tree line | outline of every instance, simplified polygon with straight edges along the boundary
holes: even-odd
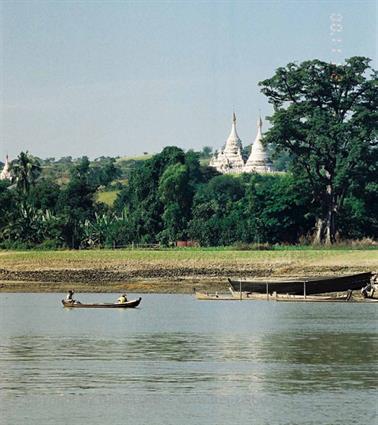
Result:
[[[291,244],[313,241],[317,243],[333,243],[338,239],[378,238],[378,213],[377,72],[371,69],[368,58],[356,57],[345,60],[344,64],[336,65],[314,60],[279,68],[273,77],[259,84],[272,106],[271,127],[263,138],[276,157],[285,158],[286,173],[221,175],[200,161],[200,154],[172,146],[146,160],[137,162],[128,172],[127,181],[118,181],[121,174],[114,160],[110,158],[94,168],[86,157],[75,163],[70,161],[68,179],[63,183],[43,173],[39,160],[24,152],[11,164],[12,182],[0,181],[0,243],[2,247],[58,247],[78,248],[123,246],[133,243],[159,243],[170,246],[179,240],[193,240],[203,246],[217,246],[241,243],[283,243]],[[98,188],[117,182],[118,196],[112,207],[95,201]]]

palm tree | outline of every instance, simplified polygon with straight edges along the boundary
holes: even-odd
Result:
[[[19,156],[11,163],[10,172],[11,170],[12,180],[16,185],[19,190],[25,194],[29,194],[30,187],[34,185],[37,179],[41,173],[41,167],[39,161],[27,152],[21,152]]]

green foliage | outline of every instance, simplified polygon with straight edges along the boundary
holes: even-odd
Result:
[[[238,239],[238,233],[240,214],[240,207],[238,203],[245,193],[240,179],[229,175],[224,176],[216,176],[207,183],[202,185],[197,192],[194,199],[193,208],[193,218],[190,223],[189,228],[189,235],[194,239],[199,241],[203,246],[222,245],[228,245]]]
[[[340,212],[340,239],[361,239],[365,237],[376,238],[378,234],[378,183],[373,182],[366,185],[363,191],[357,191],[346,197],[343,207]]]
[[[310,200],[303,186],[297,185],[292,175],[256,175],[245,175],[239,178],[226,175],[213,178],[208,184],[202,186],[195,195],[193,209],[193,218],[190,224],[189,232],[192,238],[199,241],[203,246],[230,245],[239,242],[248,243],[275,242],[296,242],[301,234],[308,232],[312,223],[311,216],[307,213]]]
[[[64,218],[63,235],[66,245],[75,248],[79,247],[83,238],[83,223],[93,218],[95,214],[95,201],[94,197],[97,187],[92,184],[90,180],[91,175],[88,158],[84,157],[80,163],[71,169],[71,178],[69,183],[60,193],[59,199],[57,203],[57,210],[63,214]]]
[[[204,146],[201,151],[200,154],[201,160],[202,158],[207,159],[211,158],[211,157],[213,153],[213,148],[209,146]]]
[[[59,217],[52,215],[49,211],[43,212],[32,207],[26,204],[27,205],[19,205],[9,221],[1,230],[1,237],[6,240],[13,241],[18,241],[29,246],[37,245],[48,239],[55,239],[59,244],[62,223]]]
[[[121,176],[121,172],[120,168],[115,165],[115,159],[111,158],[107,160],[103,160],[99,165],[91,166],[91,175],[90,179],[93,185],[108,187],[112,182]]]
[[[195,239],[203,246],[220,246],[263,247],[278,243],[296,243],[312,231],[320,208],[313,200],[312,187],[305,173],[267,174],[219,175],[211,168],[200,166],[198,154],[191,151],[184,153],[180,148],[170,147],[142,163],[130,174],[129,182],[119,193],[113,208],[96,203],[97,186],[94,182],[91,163],[85,157],[79,162],[71,165],[69,182],[62,187],[47,179],[40,179],[25,193],[17,190],[7,182],[0,182],[0,245],[15,248],[38,247],[44,249],[64,247],[79,248],[126,246],[132,243],[159,243],[170,246],[177,240]],[[378,234],[378,193],[377,186],[366,173],[365,179],[356,179],[350,186],[339,214],[339,235],[344,239],[369,237],[376,238]]]
[[[119,216],[112,214],[95,214],[94,220],[86,220],[83,225],[84,236],[81,244],[85,247],[96,247],[100,246],[105,247],[109,247],[125,245],[131,242],[128,237],[128,220],[127,213],[125,212]]]
[[[52,181],[44,179],[40,179],[35,185],[35,186],[31,188],[27,198],[29,204],[35,208],[44,211],[48,210],[56,212],[56,207],[60,194],[61,189],[59,185]]]
[[[5,180],[0,181],[0,230],[11,220],[12,213],[16,210],[18,198],[18,194],[16,192],[9,189],[10,183]]]
[[[295,243],[301,235],[305,235],[310,230],[313,225],[313,218],[310,212],[311,197],[305,183],[297,181],[291,173],[280,175],[253,175],[250,180],[246,192],[246,204],[249,227],[254,235],[252,240],[250,233],[248,241],[277,243],[282,241],[291,243]]]
[[[187,237],[185,232],[191,213],[191,206],[195,187],[203,178],[202,169],[199,163],[198,155],[191,151],[187,153],[176,147],[166,147],[161,153],[144,162],[131,173],[128,184],[120,193],[115,203],[116,210],[120,211],[126,208],[130,213],[130,224],[135,240],[145,243],[154,243],[158,241],[169,243]]]
[[[27,152],[21,152],[19,156],[10,164],[10,171],[12,176],[12,180],[16,185],[18,190],[25,194],[29,194],[30,188],[34,185],[38,178],[41,172],[41,167],[39,162],[36,158],[32,156]]]

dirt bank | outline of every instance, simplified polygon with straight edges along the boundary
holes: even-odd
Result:
[[[146,262],[142,264],[125,263],[106,267],[100,264],[92,263],[86,268],[79,268],[77,264],[68,266],[63,261],[62,268],[56,267],[49,268],[38,265],[38,269],[33,269],[30,264],[24,265],[16,263],[0,269],[0,292],[63,292],[73,287],[78,292],[119,292],[124,290],[130,292],[190,293],[194,286],[202,290],[212,290],[223,291],[227,290],[227,278],[232,276],[237,278],[256,277],[269,277],[335,275],[355,273],[366,271],[367,267],[362,265],[326,264],[309,264],[286,262],[273,264],[250,261],[237,264],[222,264],[215,262],[204,265],[199,262],[192,262],[179,266],[165,262]]]

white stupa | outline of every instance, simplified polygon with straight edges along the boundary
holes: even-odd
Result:
[[[257,134],[252,146],[251,152],[249,157],[244,167],[243,171],[248,173],[252,172],[263,173],[272,172],[273,170],[272,164],[262,143],[262,121],[260,117],[257,123]]]
[[[241,151],[242,147],[242,143],[237,133],[236,126],[236,116],[233,112],[233,121],[231,131],[229,136],[226,142],[224,149],[215,154],[211,160],[209,165],[215,168],[222,173],[235,173],[237,174],[243,172],[244,163]]]
[[[7,154],[5,161],[4,167],[1,173],[0,174],[0,180],[10,180],[11,178],[9,162],[8,156]]]

